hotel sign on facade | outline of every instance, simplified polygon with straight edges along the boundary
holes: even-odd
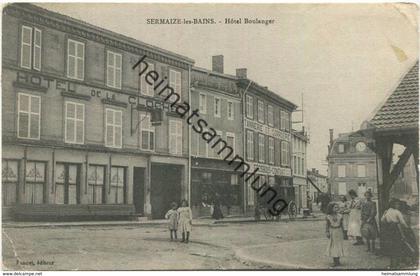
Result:
[[[258,173],[260,173],[271,176],[278,176],[291,177],[292,175],[291,170],[290,168],[286,168],[275,166],[258,163],[250,162],[248,162],[248,163],[250,167],[250,171],[253,171],[258,168]]]
[[[278,129],[274,128],[268,126],[255,121],[244,118],[245,128],[247,128],[256,131],[265,135],[269,136],[286,141],[290,142],[291,141],[291,137],[290,133],[285,132]]]

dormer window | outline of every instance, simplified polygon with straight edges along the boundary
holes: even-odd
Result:
[[[338,152],[340,153],[344,153],[344,144],[338,144]]]

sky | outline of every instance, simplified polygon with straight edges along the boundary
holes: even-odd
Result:
[[[327,167],[326,157],[329,140],[329,129],[334,129],[334,135],[358,130],[363,121],[368,120],[392,92],[402,77],[418,59],[417,7],[413,4],[157,4],[100,4],[94,3],[75,4],[44,3],[39,6],[64,14],[194,59],[196,66],[211,69],[211,55],[224,55],[224,72],[235,75],[235,68],[247,68],[249,78],[294,103],[301,109],[303,104],[304,125],[310,136],[307,165],[308,169],[316,168],[322,173],[326,173]],[[147,25],[146,18],[212,18],[221,23],[210,25]],[[273,25],[223,25],[225,18],[275,19]],[[295,121],[300,121],[302,113],[297,111],[293,116]],[[300,129],[302,124],[294,124],[294,129]]]

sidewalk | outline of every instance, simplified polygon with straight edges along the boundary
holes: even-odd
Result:
[[[389,264],[389,260],[386,257],[376,256],[366,251],[366,246],[352,246],[353,241],[345,241],[345,250],[346,256],[341,259],[342,265],[336,268],[331,268],[332,262],[332,258],[326,256],[326,251],[328,240],[326,239],[316,239],[304,240],[271,244],[259,245],[235,249],[235,253],[238,258],[247,262],[275,269],[338,269],[349,270],[356,269],[363,270],[374,269],[385,270]]]

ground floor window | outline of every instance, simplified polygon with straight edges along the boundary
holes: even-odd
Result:
[[[126,169],[123,167],[112,167],[111,170],[111,176],[110,197],[110,203],[115,204],[123,204],[125,201],[125,173]]]
[[[104,203],[104,190],[105,170],[105,166],[91,165],[89,166],[88,179],[88,192],[89,204],[100,204]]]
[[[17,195],[18,173],[18,161],[10,160],[2,160],[2,198],[3,206],[14,205],[17,201]]]
[[[79,166],[75,164],[61,163],[57,163],[55,167],[55,204],[79,204],[79,178],[78,176]]]
[[[25,185],[24,189],[25,197],[24,203],[31,204],[42,204],[44,201],[44,190],[46,178],[45,176],[46,168],[46,162],[28,161],[26,162],[25,179]]]

